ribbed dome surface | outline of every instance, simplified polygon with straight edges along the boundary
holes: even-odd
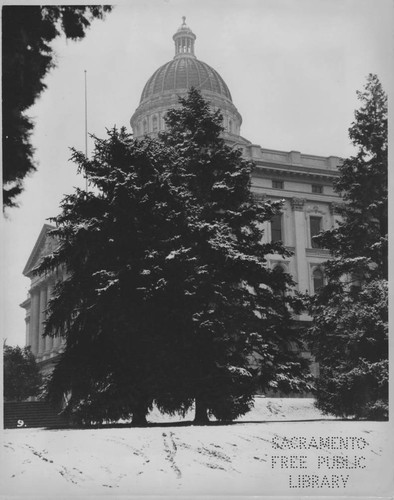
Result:
[[[207,90],[219,94],[232,101],[230,92],[226,84],[217,71],[205,63],[192,56],[179,56],[160,67],[148,80],[143,90],[140,103],[166,91],[177,91],[194,87],[200,90]]]
[[[217,71],[207,64],[197,59],[194,48],[196,36],[187,25],[183,16],[183,22],[172,38],[174,42],[175,54],[173,59],[157,69],[149,79],[145,85],[141,96],[140,103],[130,119],[130,123],[133,130],[134,137],[139,138],[147,135],[154,136],[166,129],[165,117],[169,109],[179,107],[179,97],[186,97],[188,90],[193,87],[199,90],[204,98],[210,105],[213,110],[220,110],[223,118],[224,136],[230,140],[240,137],[240,130],[242,118],[232,101],[230,92],[226,84]]]

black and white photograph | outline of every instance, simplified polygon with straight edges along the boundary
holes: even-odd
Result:
[[[3,214],[1,231],[2,423],[0,465],[0,498],[337,498],[392,499],[394,495],[393,425],[389,409],[389,158],[389,99],[394,83],[394,1],[388,0],[134,0],[112,4],[2,2],[2,130]]]

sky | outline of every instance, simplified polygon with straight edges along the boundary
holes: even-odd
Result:
[[[9,210],[2,224],[1,272],[2,333],[8,344],[25,345],[25,311],[18,305],[27,297],[30,280],[21,274],[44,223],[59,213],[62,197],[85,183],[70,160],[70,147],[85,151],[85,103],[84,78],[86,69],[87,84],[88,133],[105,138],[107,128],[126,126],[131,133],[129,121],[138,104],[145,83],[158,67],[171,60],[175,53],[172,37],[186,15],[186,22],[196,35],[195,52],[197,57],[217,70],[229,87],[233,101],[243,118],[241,135],[264,148],[320,155],[346,157],[353,153],[347,132],[358,106],[356,91],[363,89],[368,73],[377,73],[386,91],[393,86],[394,0],[198,0],[134,0],[116,5],[105,21],[95,21],[83,41],[74,42],[59,38],[53,44],[56,54],[56,66],[45,79],[47,88],[29,112],[36,122],[32,139],[38,171],[25,180],[25,192],[19,197],[20,208]],[[93,150],[93,139],[88,139],[88,154]]]

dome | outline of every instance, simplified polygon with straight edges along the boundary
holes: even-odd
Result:
[[[169,91],[173,92],[194,87],[202,91],[206,90],[222,96],[232,102],[232,100],[230,92],[226,84],[218,72],[208,65],[194,57],[185,57],[176,58],[157,69],[147,82],[142,93],[140,102],[142,102],[164,92]]]
[[[186,24],[183,16],[183,23],[172,37],[175,44],[175,54],[172,60],[158,68],[148,80],[143,89],[139,105],[130,120],[133,131],[135,137],[141,137],[145,135],[154,135],[166,128],[164,118],[168,109],[179,106],[179,97],[185,97],[191,87],[198,89],[214,110],[220,109],[223,117],[224,134],[229,140],[239,138],[242,118],[232,101],[231,94],[227,85],[217,71],[207,64],[196,58],[194,51],[196,36]]]

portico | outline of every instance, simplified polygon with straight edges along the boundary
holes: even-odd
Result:
[[[34,270],[42,258],[44,256],[50,253],[55,248],[56,244],[55,240],[47,234],[53,228],[48,225],[44,225],[34,248],[25,267],[23,274],[32,280],[27,299],[21,305],[26,311],[25,324],[26,322],[26,346],[30,346],[32,352],[36,357],[38,362],[43,362],[55,357],[63,351],[63,339],[58,335],[54,337],[44,336],[45,323],[47,314],[48,303],[52,295],[56,281],[60,278],[61,272],[58,272],[51,275],[39,276],[35,275]]]

